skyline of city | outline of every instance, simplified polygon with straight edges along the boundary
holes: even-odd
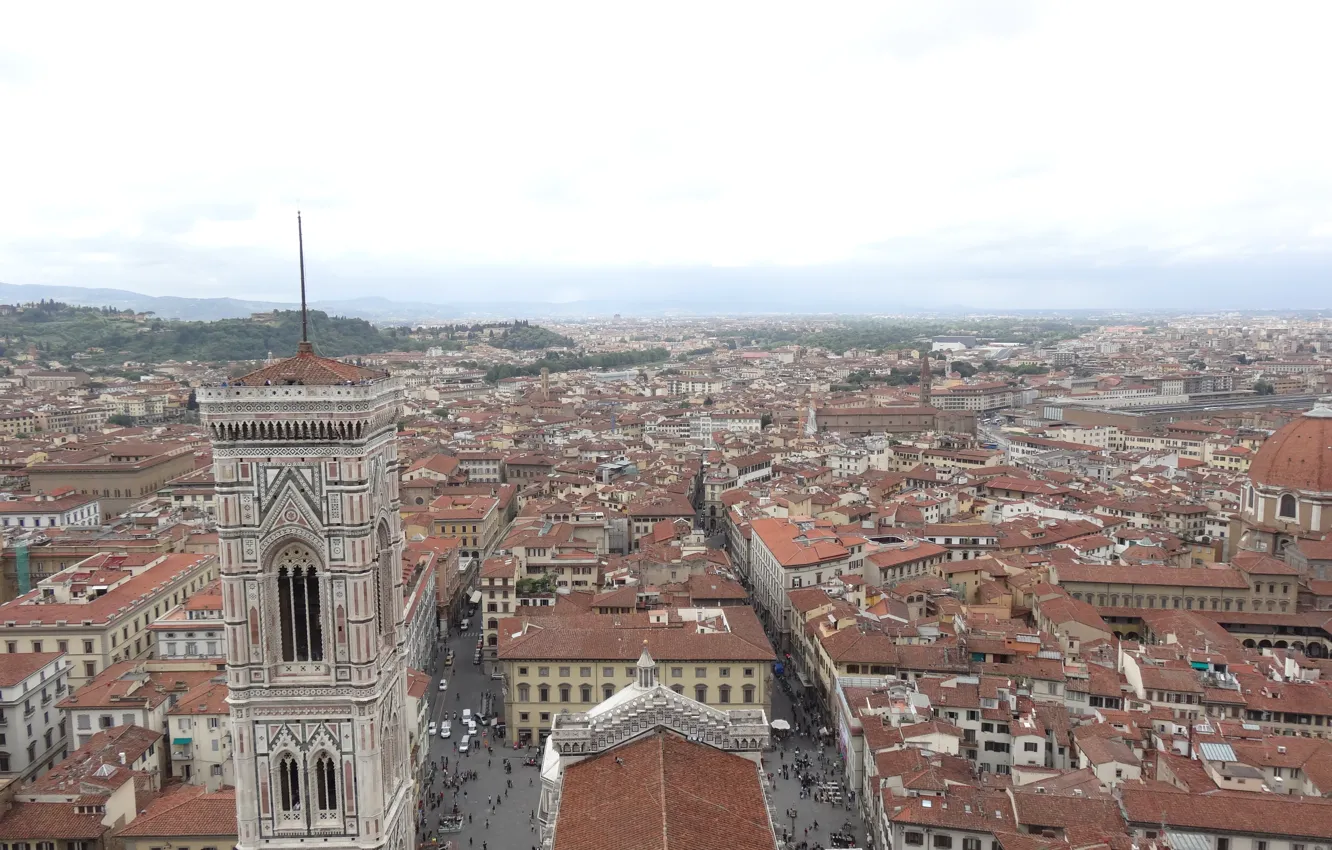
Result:
[[[0,850],[928,850],[1328,850],[1332,819],[1332,146],[1325,101],[1332,4],[995,0],[636,5],[624,3],[99,5],[9,8],[0,36],[0,112],[6,119],[0,253]]]

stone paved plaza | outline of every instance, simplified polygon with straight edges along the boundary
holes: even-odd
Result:
[[[467,782],[455,797],[460,811],[471,818],[461,833],[439,836],[441,843],[452,839],[459,848],[483,848],[487,850],[520,850],[536,846],[538,838],[530,818],[537,805],[540,787],[538,769],[521,764],[528,755],[538,755],[537,750],[513,750],[511,742],[491,740],[492,754],[482,747],[461,758],[455,751],[457,742],[461,740],[460,721],[453,720],[453,736],[447,740],[434,736],[430,757],[435,763],[446,757],[451,774],[456,766],[476,772],[477,779]],[[810,754],[811,740],[794,735],[781,749],[765,754],[765,769],[773,775],[772,794],[778,837],[790,832],[793,847],[804,841],[829,847],[829,834],[850,820],[860,847],[865,847],[865,831],[854,809],[800,797],[800,784],[790,769],[797,749]],[[488,691],[500,699],[500,681],[490,679],[486,668],[471,664],[478,634],[474,631],[466,635],[451,634],[447,643],[455,649],[455,662],[451,671],[441,668],[445,653],[439,652],[432,668],[430,717],[433,721],[470,707],[474,713],[481,707],[483,694]],[[424,808],[424,828],[416,831],[418,841],[436,836],[441,817],[451,812],[455,796],[454,791],[445,791],[444,804],[436,809]],[[795,725],[796,718],[789,699],[779,688],[773,694],[773,719],[782,718]],[[830,746],[823,751],[829,760],[825,769],[832,781],[842,776],[835,749]],[[451,681],[448,691],[441,695],[436,687],[441,671]],[[438,770],[431,792],[444,791]],[[511,774],[504,773],[505,758],[513,765]],[[789,778],[782,779],[781,765],[787,764]],[[817,773],[819,766],[816,756],[810,762]],[[793,821],[786,813],[793,808],[797,814]]]

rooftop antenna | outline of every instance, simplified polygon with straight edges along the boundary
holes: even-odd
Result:
[[[301,214],[298,210],[298,237],[300,272],[301,302],[301,340],[298,346],[298,353],[311,353],[313,349],[308,340],[308,323],[303,248],[303,231]]]

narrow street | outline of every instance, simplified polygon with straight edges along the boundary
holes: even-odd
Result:
[[[798,733],[802,723],[810,723],[805,713],[796,711],[791,697],[780,686],[773,690],[771,721],[781,719],[791,724],[792,731],[784,742],[774,736],[775,750],[764,755],[764,768],[773,777],[770,785],[775,827],[780,840],[784,831],[791,837],[788,847],[799,848],[804,841],[807,847],[831,847],[831,832],[848,830],[858,842],[852,847],[868,847],[866,830],[859,816],[857,805],[843,797],[837,802],[819,800],[815,792],[826,783],[829,788],[842,782],[844,774],[841,756],[833,744],[819,746],[812,737]],[[805,786],[798,772],[808,773],[808,794],[802,790]],[[799,687],[794,676],[788,672],[786,679],[793,687]],[[797,770],[797,758],[802,767]],[[838,794],[847,790],[839,787]]]
[[[489,679],[482,666],[471,663],[481,633],[475,616],[468,634],[450,633],[445,646],[455,650],[454,664],[449,668],[442,666],[447,652],[442,648],[430,672],[432,676],[430,718],[438,727],[447,716],[451,725],[451,736],[444,740],[437,731],[432,740],[423,786],[425,790],[417,816],[417,846],[430,845],[433,837],[444,847],[450,839],[458,847],[519,849],[537,845],[537,836],[530,819],[539,798],[538,768],[522,765],[529,751],[515,751],[506,739],[497,740],[479,727],[471,752],[462,756],[456,751],[467,730],[461,719],[464,708],[478,714],[488,692],[494,702],[488,719],[498,713],[502,720],[501,681]],[[443,817],[453,813],[455,807],[465,819],[461,833],[441,834],[437,830]],[[449,680],[448,691],[441,693],[437,686],[441,675]],[[461,775],[475,772],[475,778],[460,780]],[[506,759],[511,766],[511,773],[504,772]]]

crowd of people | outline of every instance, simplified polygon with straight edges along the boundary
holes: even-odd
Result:
[[[792,683],[789,665],[776,678],[779,687],[789,699],[792,708],[791,731],[774,739],[774,752],[764,757],[767,780],[775,791],[781,782],[797,784],[797,799],[827,806],[830,810],[822,830],[818,817],[809,817],[803,824],[800,808],[792,807],[785,810],[786,822],[777,828],[779,836],[788,850],[818,850],[864,846],[856,842],[859,829],[848,819],[855,810],[855,792],[844,785],[844,756],[828,743],[827,726],[819,703]],[[837,828],[830,828],[830,822],[845,821]],[[826,833],[826,845],[820,837]]]

